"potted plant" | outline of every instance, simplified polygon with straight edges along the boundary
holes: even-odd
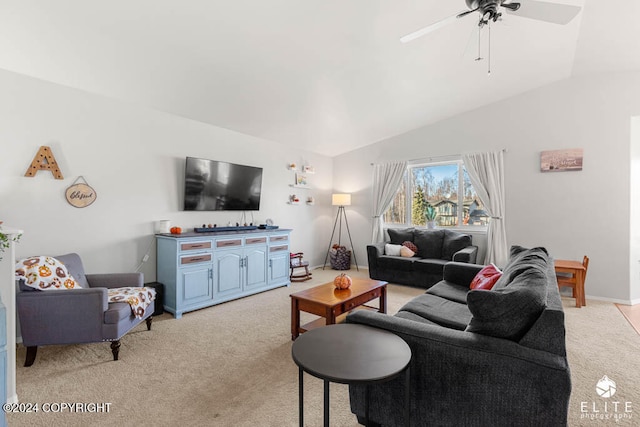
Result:
[[[0,221],[0,261],[3,259],[2,254],[5,250],[9,248],[11,243],[14,242],[18,242],[21,236],[22,235],[15,235],[5,234],[2,230],[2,226],[1,228],[2,221]]]
[[[436,226],[437,211],[436,210],[432,205],[428,204],[427,205],[425,209],[425,219],[427,223],[427,227],[431,229],[435,228]]]

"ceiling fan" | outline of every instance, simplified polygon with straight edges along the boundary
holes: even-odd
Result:
[[[481,28],[500,19],[502,15],[502,11],[511,14],[541,21],[563,25],[568,23],[575,18],[581,9],[579,6],[546,2],[533,0],[522,0],[519,2],[513,2],[506,0],[465,0],[468,9],[462,12],[439,21],[401,37],[401,42],[406,43],[436,30],[449,24],[456,20],[478,12],[479,16],[478,26]]]
[[[568,23],[575,18],[582,8],[578,6],[531,0],[512,1],[506,0],[465,0],[468,9],[401,37],[400,41],[406,43],[443,27],[457,20],[478,12],[479,16],[478,27],[480,32],[486,26],[489,30],[488,55],[488,74],[491,75],[491,37],[490,24],[501,19],[502,11],[511,14],[541,21],[563,25]],[[478,37],[478,56],[475,61],[483,60],[480,54],[480,37]]]

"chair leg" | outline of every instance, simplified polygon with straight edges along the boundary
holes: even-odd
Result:
[[[119,350],[121,345],[120,340],[116,340],[111,342],[111,348],[113,355],[113,360],[116,361],[118,360]]]
[[[35,360],[37,352],[37,346],[28,346],[24,366],[27,367],[32,366]]]
[[[151,316],[146,319],[147,330],[149,330],[147,331],[151,330],[152,323],[153,317]]]

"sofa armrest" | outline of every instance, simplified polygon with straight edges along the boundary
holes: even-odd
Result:
[[[348,315],[347,322],[368,325],[393,332],[405,340],[412,350],[411,371],[411,413],[414,420],[438,420],[441,425],[454,425],[463,420],[475,420],[474,425],[511,425],[514,419],[536,420],[537,425],[566,425],[571,385],[570,374],[567,359],[556,354],[524,347],[513,341],[456,330],[379,313],[361,310]],[[380,424],[393,424],[393,419],[400,419],[403,402],[403,379],[399,378],[383,384],[371,386],[371,419]],[[358,415],[364,415],[364,387],[350,386],[351,409]],[[549,390],[553,390],[553,399],[549,399]]]
[[[473,264],[476,263],[477,253],[479,247],[472,245],[456,252],[452,257],[452,261],[460,262],[464,262]]]
[[[91,288],[109,288],[132,287],[142,287],[144,280],[142,273],[113,273],[111,274],[86,274],[86,278]]]
[[[369,269],[377,269],[377,262],[378,258],[384,255],[385,242],[379,242],[379,243],[367,245],[367,249],[368,265]]]
[[[108,307],[107,289],[103,288],[87,289],[77,289],[46,291],[29,291],[19,292],[16,296],[16,306],[19,319],[22,338],[25,346],[76,343],[98,341],[102,340],[102,326],[104,322],[104,313]]]
[[[473,279],[484,266],[480,265],[458,262],[447,262],[443,269],[443,278],[445,281],[466,287],[469,287]]]

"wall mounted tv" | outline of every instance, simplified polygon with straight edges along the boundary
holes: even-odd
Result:
[[[187,157],[185,168],[184,211],[222,211],[245,210],[259,210],[260,205],[262,178],[262,168],[242,165],[219,161]]]

